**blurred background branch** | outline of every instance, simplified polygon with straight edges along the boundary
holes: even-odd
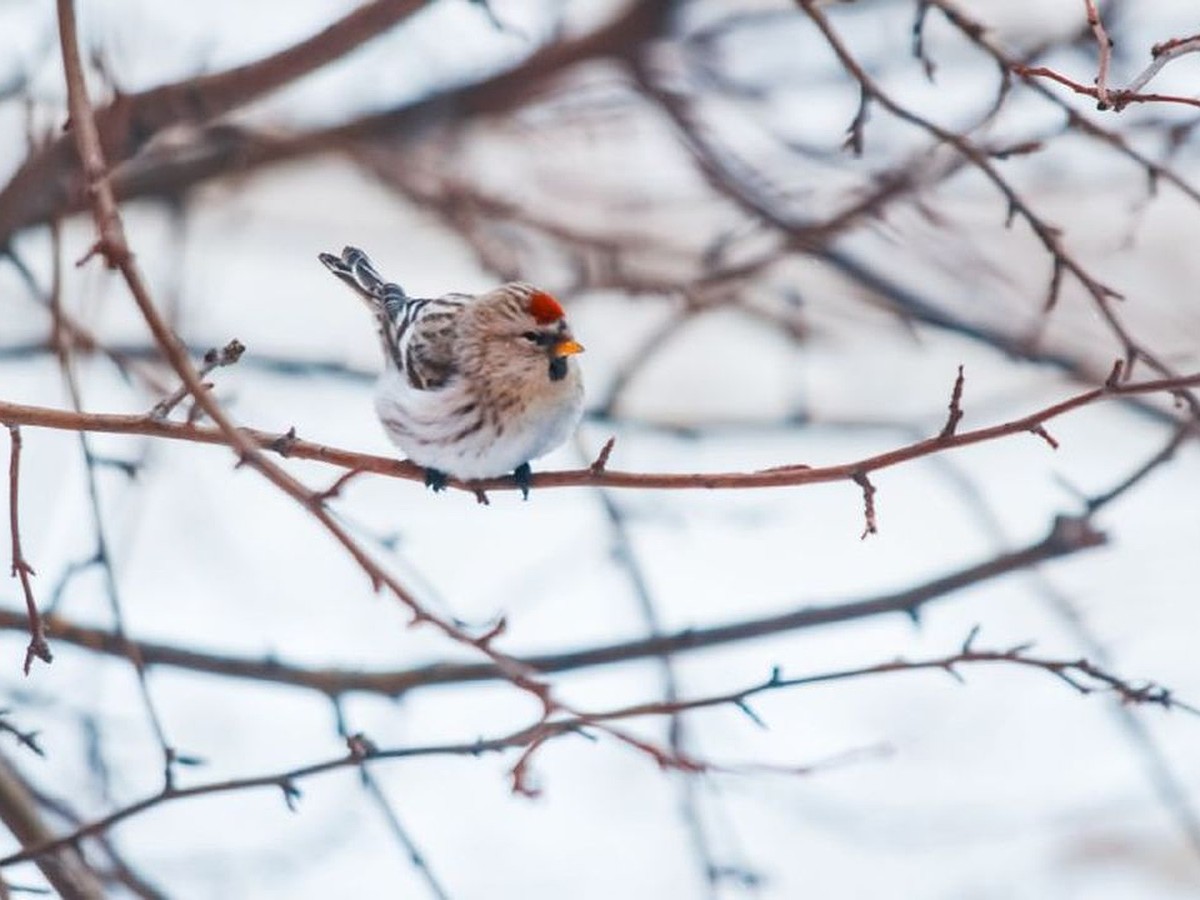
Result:
[[[15,590],[0,597],[4,731],[30,751],[5,761],[3,893],[47,887],[65,896],[566,896],[586,881],[596,896],[865,896],[905,883],[911,897],[960,896],[985,883],[1012,897],[1074,896],[1187,897],[1200,885],[1196,721],[1144,714],[1145,704],[1192,712],[1195,560],[1200,311],[1194,301],[1197,182],[1194,10],[1186,3],[880,1],[845,3],[678,0],[511,3],[317,0],[251,9],[222,0],[169,14],[135,0],[49,6],[20,0],[0,8],[0,418],[12,435],[8,522]],[[376,429],[368,388],[378,367],[367,321],[324,283],[316,250],[361,244],[416,297],[527,279],[560,296],[584,345],[589,404],[574,450],[543,462],[526,505],[506,479],[457,484],[459,496],[424,495],[421,469],[395,457]],[[923,693],[897,672],[978,670],[965,693]],[[1070,705],[1024,670],[1115,701]],[[220,845],[199,834],[209,810],[222,824]],[[975,650],[977,624],[1009,650]]]

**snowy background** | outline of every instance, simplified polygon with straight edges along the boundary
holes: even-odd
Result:
[[[553,740],[535,754],[536,800],[509,792],[515,754],[380,761],[369,768],[450,897],[1185,898],[1200,892],[1200,853],[1153,785],[1144,748],[1108,697],[1081,697],[1043,672],[974,665],[961,686],[941,672],[904,673],[769,693],[752,701],[765,730],[731,706],[688,714],[686,743],[693,755],[743,771],[684,777],[607,738]],[[496,494],[485,508],[464,492],[433,496],[414,483],[370,476],[354,479],[333,506],[357,537],[431,607],[481,626],[504,614],[503,650],[514,655],[588,647],[647,633],[630,568],[642,574],[664,632],[898,591],[1043,537],[1055,516],[1119,482],[1166,441],[1170,428],[1135,405],[1109,402],[1053,422],[1058,451],[1027,434],[903,465],[875,475],[880,533],[862,542],[862,496],[853,483],[739,492],[612,492],[619,534],[599,494],[584,488]],[[967,370],[964,429],[1024,415],[1083,389],[1058,368],[1022,362],[967,337],[911,323],[815,261],[798,257],[746,289],[768,318],[736,306],[691,318],[636,375],[612,416],[594,417],[540,468],[575,468],[616,435],[611,467],[634,471],[745,471],[792,463],[835,464],[896,447],[941,429],[957,365]],[[215,374],[216,394],[241,423],[365,452],[392,453],[371,412],[371,375],[379,364],[370,319],[318,265],[315,254],[353,242],[416,295],[492,285],[486,257],[386,173],[423,157],[383,143],[363,154],[310,157],[200,187],[179,211],[139,202],[125,208],[130,241],[178,332],[196,348],[244,342],[243,362]],[[93,452],[139,464],[135,479],[107,466],[97,470],[103,525],[130,634],[141,640],[288,664],[390,670],[468,655],[408,620],[288,498],[215,446],[96,435]],[[1038,654],[1069,658],[1104,649],[1108,669],[1200,700],[1200,450],[1194,442],[1096,520],[1111,544],[935,600],[915,625],[901,614],[785,634],[675,657],[680,693],[692,697],[753,685],[778,665],[787,676],[952,653],[977,623],[982,648],[1036,641]],[[166,803],[112,830],[128,861],[169,897],[426,897],[430,891],[351,768],[304,780],[295,813],[272,788]],[[431,178],[486,184],[583,225],[613,223],[662,238],[628,265],[667,281],[725,213],[697,196],[701,178],[644,112],[584,103],[569,117],[543,99],[508,128],[485,122],[432,147]],[[1147,203],[1144,171],[1070,136],[1054,151],[1006,169],[1089,268],[1124,292],[1123,321],[1180,372],[1200,369],[1199,208],[1167,185]],[[161,762],[128,662],[56,643],[54,663],[20,676],[26,637],[14,630],[0,640],[0,680],[10,721],[40,734],[44,760],[6,743],[2,752],[37,786],[90,820],[160,788]],[[436,86],[471,81],[523,58],[563,14],[573,30],[605,20],[610,4],[494,3],[496,14],[520,33],[498,33],[470,3],[440,2],[338,63],[238,115],[261,128],[319,127],[422,96]],[[942,219],[909,202],[839,243],[963,320],[1020,336],[1037,320],[1051,264],[980,179],[958,176],[921,197]],[[805,19],[781,6],[779,19],[744,32],[723,53],[730,79],[778,81],[738,151],[769,169],[798,207],[822,210],[864,174],[897,164],[915,136],[876,110],[863,159],[772,155],[763,133],[835,151],[856,108],[856,92]],[[158,666],[147,679],[171,743],[204,765],[180,770],[181,783],[268,774],[344,753],[329,700],[309,691]],[[159,4],[130,0],[80,2],[84,38],[126,92],[251,60],[311,34],[350,8],[343,2]],[[41,600],[63,583],[54,611],[78,624],[113,625],[102,570],[63,574],[95,551],[86,473],[77,435],[25,427],[20,525]],[[910,6],[864,2],[829,14],[898,94],[942,121],[967,122],[994,97],[995,68],[931,24],[931,51],[943,70],[931,87],[907,53]],[[397,701],[357,694],[345,702],[346,725],[386,748],[497,736],[532,723],[539,710],[528,696],[501,682],[416,690]],[[679,305],[671,293],[572,288],[563,262],[535,253],[513,257],[522,274],[560,291],[580,341],[590,396],[601,399],[628,359]],[[0,168],[14,172],[26,152],[26,121],[62,124],[65,93],[49,4],[0,2],[0,65],[30,75],[31,114],[15,95],[0,104]],[[50,319],[10,265],[0,266],[0,399],[53,407],[69,405],[54,353],[16,352],[47,337]],[[96,263],[74,268],[94,238],[83,215],[64,223],[64,306],[111,346],[147,347],[145,331],[121,281]],[[556,693],[582,708],[606,708],[662,695],[659,659],[555,675]],[[1100,381],[1120,352],[1079,290],[1067,289],[1042,339]],[[1187,805],[1200,804],[1200,718],[1148,708],[1133,711]],[[1076,31],[1083,3],[970,3],[1016,47]],[[1136,72],[1150,43],[1195,29],[1192,3],[1151,1],[1124,9],[1122,77]],[[157,400],[96,354],[76,360],[86,410],[141,413]],[[996,141],[1048,132],[1045,108],[1021,100],[994,127]],[[50,237],[35,227],[14,242],[42,285],[50,283]],[[1200,62],[1182,59],[1157,88],[1195,93]],[[1086,43],[1049,60],[1087,82],[1095,64]],[[682,4],[680,29],[720,18],[721,3]],[[851,752],[849,761],[802,776],[744,768],[815,764]],[[695,822],[712,861],[750,877],[705,880]],[[337,477],[325,466],[289,461],[285,466],[314,487]],[[1196,152],[1185,144],[1172,166],[1184,179],[1200,180]],[[1116,124],[1149,132],[1161,110],[1133,111]],[[665,743],[667,722],[638,720],[633,730]],[[23,608],[17,581],[0,585],[0,604]],[[43,883],[29,864],[5,873],[16,884]],[[292,373],[268,363],[281,359],[323,364]]]

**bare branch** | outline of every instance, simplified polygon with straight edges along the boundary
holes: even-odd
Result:
[[[297,795],[296,781],[342,768],[361,766],[364,761],[398,760],[435,755],[477,756],[512,749],[522,750],[512,770],[514,792],[533,797],[541,791],[530,782],[529,764],[537,750],[550,740],[595,726],[650,716],[661,716],[727,705],[743,706],[750,697],[771,691],[893,673],[938,670],[953,674],[957,666],[996,664],[1045,671],[1080,694],[1112,693],[1131,705],[1150,705],[1200,716],[1200,708],[1179,700],[1167,689],[1153,683],[1137,684],[1112,674],[1084,659],[1059,659],[1030,656],[1022,646],[1004,650],[976,650],[966,646],[954,654],[922,660],[894,659],[877,664],[788,678],[775,671],[765,681],[740,690],[675,701],[658,700],[539,721],[533,725],[501,737],[477,741],[379,750],[368,742],[351,742],[348,754],[281,773],[201,784],[186,788],[170,788],[122,808],[62,836],[0,858],[0,868],[35,859],[104,832],[116,824],[165,803],[201,796],[267,787],[284,790],[291,798]],[[610,727],[606,732],[653,756],[660,765],[689,773],[763,771],[761,766],[743,767],[678,756],[667,756],[649,744]],[[812,771],[801,767],[787,767],[788,772]]]
[[[876,489],[869,479],[865,471],[858,471],[851,476],[853,481],[861,487],[863,495],[865,527],[860,539],[864,539],[869,536],[878,532],[875,502]]]
[[[1049,421],[1080,408],[1108,399],[1163,393],[1180,394],[1200,385],[1200,374],[1131,383],[1107,383],[1006,423],[958,432],[945,440],[939,435],[858,460],[823,467],[791,463],[754,472],[672,473],[636,473],[605,469],[598,473],[589,468],[535,473],[531,483],[538,488],[581,486],[671,490],[768,488],[832,482],[854,478],[859,472],[868,474],[931,455],[1035,430]],[[134,434],[223,446],[230,438],[224,426],[215,428],[155,419],[148,416],[81,413],[0,401],[0,422],[72,431]],[[286,436],[234,426],[221,414],[239,443],[254,452],[265,448],[285,456],[318,461],[346,469],[355,469],[424,484],[424,470],[409,462],[346,450],[299,439],[292,430]],[[473,494],[476,490],[509,491],[517,489],[510,478],[469,481],[448,480],[447,485]],[[310,492],[280,469],[271,469],[299,494],[299,501],[308,506]]]
[[[24,557],[21,547],[19,525],[19,471],[22,440],[19,426],[7,424],[10,440],[9,493],[11,548],[11,576],[19,578],[25,598],[27,615],[27,625],[30,637],[23,665],[24,674],[28,676],[35,657],[48,664],[52,662],[53,658],[45,633],[44,624],[34,597],[30,580],[35,573]]]
[[[965,381],[964,368],[960,363],[958,367],[956,379],[952,390],[948,418],[942,430],[939,434],[940,439],[949,439],[955,434],[957,427],[963,416],[961,405]]]
[[[1112,41],[1106,30],[1094,0],[1084,0],[1088,24],[1094,33],[1099,53],[1099,59],[1097,73],[1095,81],[1096,95],[1101,109],[1107,108],[1110,104],[1108,88],[1108,74],[1112,48]]]
[[[246,65],[133,94],[120,94],[96,116],[96,150],[114,164],[130,158],[153,136],[174,124],[206,122],[246,104],[340,58],[418,10],[423,4],[417,0],[373,0],[360,6],[315,35],[281,51]],[[97,174],[84,163],[82,170],[69,134],[29,157],[0,193],[0,245],[5,244],[18,229],[95,201],[88,194]],[[71,109],[72,125],[78,125],[77,110]]]
[[[668,632],[656,638],[644,638],[562,652],[520,657],[519,662],[529,670],[544,675],[621,662],[694,651],[772,635],[896,613],[912,616],[931,602],[972,586],[1104,544],[1108,538],[1083,519],[1058,517],[1046,537],[1018,550],[1008,551],[902,591],[837,604],[805,605],[778,614]],[[504,679],[504,670],[490,663],[469,663],[447,660],[412,669],[370,672],[359,669],[309,669],[272,660],[259,660],[208,653],[164,644],[140,642],[137,650],[146,663],[307,689],[332,697],[360,691],[394,697],[425,687]],[[120,637],[102,629],[79,625],[58,615],[46,619],[58,642],[112,655],[125,655]],[[25,627],[21,616],[0,609],[0,629],[13,630]]]
[[[234,338],[220,350],[213,348],[204,353],[203,364],[197,371],[198,378],[202,379],[216,369],[233,365],[238,362],[245,350],[244,344]],[[187,387],[182,385],[153,406],[150,415],[155,418],[165,418],[188,395]]]

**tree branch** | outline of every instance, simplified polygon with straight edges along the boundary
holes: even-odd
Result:
[[[421,0],[373,0],[360,6],[316,34],[292,46],[251,63],[132,94],[121,94],[95,115],[98,151],[114,165],[130,158],[155,135],[174,124],[207,122],[276,90],[356,49],[424,6]],[[0,246],[19,229],[90,204],[94,173],[88,173],[86,159],[82,168],[70,133],[30,156],[0,193]],[[71,109],[72,124],[78,124],[77,110]]]
[[[1200,374],[1132,383],[1119,383],[1110,378],[1106,384],[1005,423],[931,437],[885,452],[846,463],[812,467],[794,463],[752,472],[643,473],[589,468],[534,473],[532,484],[539,488],[581,486],[660,490],[768,488],[854,480],[858,474],[867,474],[941,452],[1035,431],[1047,421],[1105,399],[1162,393],[1175,393],[1200,385]],[[167,421],[147,416],[80,413],[0,401],[0,423],[65,430],[144,435],[200,443],[224,445],[231,441],[227,429]],[[222,412],[222,419],[236,436],[238,444],[254,452],[265,449],[290,457],[322,462],[349,470],[355,470],[424,483],[423,469],[409,462],[310,442],[297,437],[233,426]],[[467,492],[515,490],[516,485],[509,477],[468,481],[449,480],[447,485]],[[291,488],[306,498],[310,492],[279,469]]]
[[[1106,691],[1133,705],[1154,705],[1200,716],[1200,708],[1176,699],[1170,691],[1152,683],[1136,684],[1107,672],[1084,659],[1057,659],[1028,656],[1028,644],[1004,650],[978,650],[973,647],[974,629],[958,652],[924,660],[894,659],[877,664],[790,678],[784,677],[777,667],[765,681],[740,690],[681,700],[657,700],[606,710],[543,720],[502,737],[476,741],[379,750],[359,734],[349,741],[349,752],[343,756],[279,773],[168,789],[131,804],[57,838],[0,858],[0,868],[34,859],[102,833],[118,823],[163,804],[188,798],[268,787],[282,791],[290,806],[300,797],[299,780],[343,768],[360,766],[366,760],[404,759],[435,755],[475,756],[512,749],[524,749],[516,767],[526,766],[533,752],[552,739],[610,723],[651,716],[661,716],[728,705],[744,708],[748,698],[772,691],[901,672],[942,671],[961,681],[957,667],[991,664],[1045,671],[1083,696]],[[661,765],[693,773],[770,771],[772,767],[721,765],[691,758],[671,758],[656,750],[655,757]],[[654,750],[621,732],[608,728],[608,733],[642,749]],[[793,774],[809,772],[811,768],[793,766],[774,770]],[[514,773],[515,790],[520,791],[522,775]]]
[[[54,659],[46,639],[44,625],[33,594],[30,578],[35,573],[24,557],[21,546],[19,526],[19,470],[22,441],[19,426],[8,424],[10,439],[9,502],[11,545],[11,575],[20,579],[26,605],[27,625],[30,637],[23,665],[24,674],[28,676],[35,656],[48,664]]]
[[[25,849],[21,852],[37,849],[28,859],[35,860],[43,875],[63,900],[102,900],[106,895],[103,885],[71,842],[56,841],[42,817],[35,800],[21,777],[4,757],[0,755],[0,818]]]
[[[575,650],[519,657],[520,664],[539,674],[550,674],[699,650],[781,633],[897,613],[915,617],[926,604],[963,589],[1106,543],[1106,536],[1090,527],[1086,520],[1060,516],[1044,539],[952,572],[906,590],[849,602],[800,607],[782,613]],[[504,679],[504,672],[491,663],[440,662],[418,668],[373,672],[356,669],[310,669],[279,662],[205,653],[170,645],[140,641],[137,646],[144,663],[308,689],[335,698],[355,691],[395,697],[416,689]],[[116,656],[125,655],[121,636],[51,615],[46,618],[47,627],[59,643]],[[19,630],[25,626],[20,615],[0,608],[0,630]]]

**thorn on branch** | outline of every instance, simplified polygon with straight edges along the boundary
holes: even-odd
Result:
[[[960,684],[965,685],[966,683],[965,678],[955,669],[953,661],[946,661],[942,667],[944,671]]]
[[[1053,267],[1045,301],[1043,305],[1043,312],[1047,313],[1053,310],[1058,302],[1061,291],[1065,266],[1061,256],[1055,255],[1053,261]]]
[[[589,469],[594,476],[599,476],[603,474],[615,445],[616,436],[610,436],[604,444],[594,461],[589,465]]]
[[[863,494],[865,527],[860,539],[866,540],[867,535],[878,534],[875,500],[876,489],[865,472],[858,472],[852,476],[853,481],[861,487]]]
[[[964,366],[960,364],[957,371],[957,376],[952,390],[952,394],[948,409],[949,413],[947,420],[939,436],[939,440],[946,440],[953,436],[959,423],[963,416],[961,404],[965,380],[964,373]]]
[[[1052,449],[1057,450],[1060,446],[1058,441],[1050,434],[1042,424],[1038,424],[1029,429],[1031,433],[1043,439]]]
[[[988,150],[990,156],[999,160],[1006,160],[1015,157],[1029,155],[1039,152],[1044,148],[1044,142],[1036,140],[1031,140],[1004,147]]]
[[[532,740],[522,753],[510,771],[511,787],[512,792],[530,799],[536,798],[542,793],[541,788],[535,785],[532,780],[531,764],[532,756],[547,738],[543,736]]]
[[[924,43],[924,29],[930,6],[930,0],[918,0],[912,30],[912,54],[921,64],[927,80],[933,83],[936,65],[926,53]]]
[[[355,468],[347,471],[340,476],[325,490],[313,495],[313,503],[320,505],[340,495],[341,491],[348,482],[355,477],[365,472],[365,470],[360,468]]]
[[[745,698],[738,698],[733,702],[740,710],[758,726],[766,731],[768,727],[764,720],[751,708],[748,702]]]
[[[474,643],[481,648],[487,648],[496,639],[505,633],[507,629],[507,617],[501,616],[493,626],[486,632],[474,640]]]
[[[1139,358],[1139,350],[1132,343],[1127,346],[1124,361],[1124,369],[1121,380],[1127,382],[1132,378],[1135,366]]]
[[[289,810],[295,813],[298,809],[298,802],[301,798],[302,792],[292,779],[285,777],[277,783],[283,794],[284,800]]]
[[[101,256],[107,269],[114,270],[119,269],[123,263],[127,262],[132,256],[131,251],[126,247],[102,237],[92,244],[84,255],[76,261],[75,267],[80,268],[90,261],[95,256]],[[94,190],[94,186],[90,190]]]
[[[279,436],[273,440],[267,445],[267,449],[277,453],[285,458],[289,456],[292,448],[298,440],[296,430],[292,425],[285,434]]]
[[[869,116],[870,96],[865,87],[860,87],[859,106],[853,119],[847,130],[847,135],[842,146],[843,150],[849,149],[855,157],[861,157],[864,149],[864,129]]]
[[[1104,384],[1105,390],[1115,390],[1119,388],[1122,380],[1122,376],[1126,368],[1123,360],[1117,358],[1114,363],[1109,375]]]
[[[972,627],[964,641],[961,648],[961,653],[965,655],[970,654],[973,650],[973,645],[981,629],[981,625],[977,624]]]
[[[10,710],[0,710],[0,731],[9,733],[23,746],[40,756],[44,757],[45,753],[38,741],[39,731],[22,731],[5,720]]]

